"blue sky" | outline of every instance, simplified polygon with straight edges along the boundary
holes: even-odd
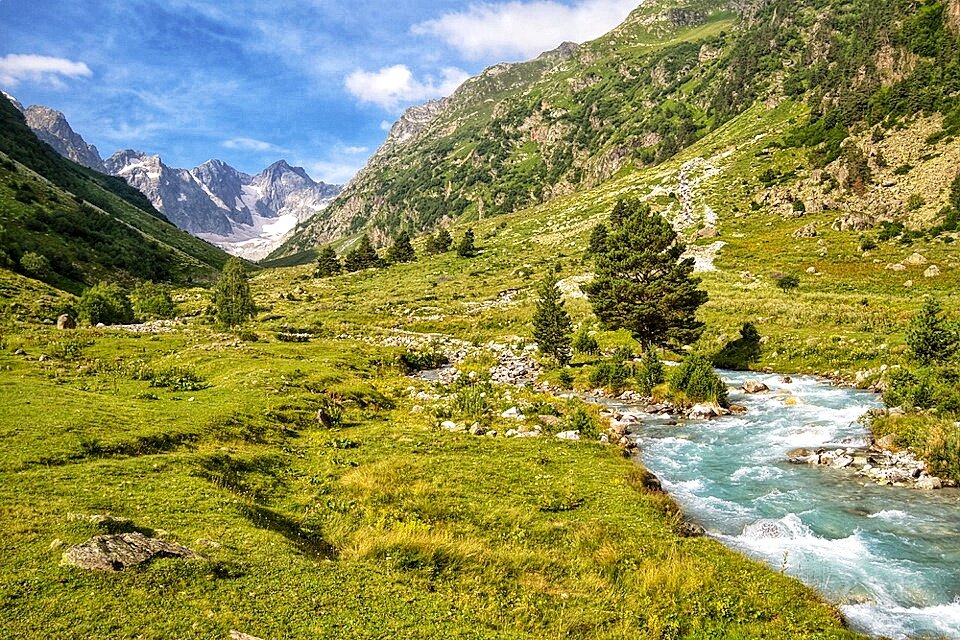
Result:
[[[402,0],[201,1],[193,0],[0,0],[0,87],[26,105],[41,104],[63,111],[74,129],[107,156],[120,149],[132,148],[161,156],[167,165],[190,168],[214,157],[252,174],[281,158],[305,168],[314,178],[330,182],[346,182],[383,141],[388,127],[408,106],[449,94],[464,79],[497,62],[529,59],[565,40],[580,42],[599,36],[623,20],[641,0],[525,0],[473,2]]]

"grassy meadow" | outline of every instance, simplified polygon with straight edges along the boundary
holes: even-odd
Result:
[[[683,537],[682,516],[667,495],[648,489],[646,473],[615,447],[538,438],[480,437],[438,429],[441,420],[479,422],[502,433],[512,425],[499,415],[514,405],[530,416],[549,415],[558,430],[589,411],[575,402],[494,386],[472,397],[408,377],[398,348],[380,344],[400,332],[440,334],[475,343],[529,343],[537,280],[557,265],[563,278],[586,276],[592,267],[582,256],[590,230],[622,195],[654,195],[651,201],[668,208],[679,165],[697,156],[714,158],[719,171],[698,187],[699,198],[716,210],[722,248],[703,280],[711,301],[700,311],[709,328],[695,349],[712,354],[734,338],[743,322],[754,322],[764,340],[756,368],[854,378],[857,372],[903,361],[903,331],[926,292],[955,308],[960,277],[953,248],[941,239],[881,243],[867,255],[858,249],[858,234],[831,230],[832,213],[791,220],[750,208],[753,187],[723,188],[750,180],[766,142],[760,136],[802,116],[791,104],[748,113],[660,168],[625,176],[596,190],[508,216],[473,221],[480,255],[466,260],[453,252],[383,269],[317,279],[308,265],[259,270],[250,279],[260,313],[235,333],[220,331],[205,315],[210,292],[191,288],[175,292],[182,323],[142,333],[112,328],[59,331],[48,324],[71,297],[4,271],[0,379],[0,636],[12,638],[226,638],[232,628],[262,638],[855,638],[813,591],[706,538]],[[99,533],[142,530],[192,547],[202,560],[161,560],[118,574],[91,573],[59,565],[63,549]],[[884,269],[916,251],[942,268],[938,279]],[[588,302],[573,295],[566,303],[577,325],[594,323]],[[782,293],[769,275],[775,272],[800,274],[798,289]],[[598,332],[601,347],[631,346],[626,334]],[[819,237],[793,239],[793,231],[814,220]],[[761,161],[791,163],[789,151]],[[484,359],[472,363],[483,379]]]

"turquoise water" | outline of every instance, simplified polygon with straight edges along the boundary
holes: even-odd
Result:
[[[665,420],[641,415],[642,424],[632,427],[641,446],[643,463],[656,474],[687,515],[723,543],[807,583],[840,608],[852,628],[871,635],[895,638],[960,638],[960,490],[929,492],[873,485],[847,471],[787,464],[785,452],[798,447],[867,445],[868,432],[856,419],[880,402],[874,394],[837,388],[808,377],[795,377],[792,385],[779,382],[777,377],[724,372],[724,378],[734,387],[749,379],[761,379],[773,392],[755,395],[731,393],[731,401],[748,407],[747,415],[671,425]],[[628,413],[632,407],[620,405]]]

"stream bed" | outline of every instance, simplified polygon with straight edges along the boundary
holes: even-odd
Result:
[[[727,382],[737,388],[747,379],[761,379],[772,392],[752,395],[731,392],[731,401],[748,407],[746,415],[670,424],[670,419],[642,415],[642,423],[633,427],[644,464],[661,479],[664,487],[681,506],[689,519],[703,526],[711,537],[809,584],[840,609],[852,628],[870,635],[897,638],[960,638],[960,490],[927,491],[875,485],[847,470],[788,464],[785,453],[795,448],[866,446],[870,433],[857,419],[880,401],[873,393],[835,387],[810,377],[795,377],[791,383],[782,382],[775,376],[721,372]],[[612,406],[627,414],[637,408],[613,402]]]

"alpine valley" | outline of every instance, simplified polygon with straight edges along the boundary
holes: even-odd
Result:
[[[565,42],[529,61],[492,65],[445,97],[407,108],[362,170],[345,186],[324,185],[281,160],[253,177],[214,159],[187,171],[132,149],[104,159],[55,110],[0,101],[0,418],[0,636],[14,638],[592,638],[706,639],[711,638],[960,638],[960,65],[960,0],[646,0],[608,33],[584,44]]]
[[[119,151],[103,161],[95,146],[89,145],[71,127],[62,113],[47,107],[35,105],[25,109],[11,96],[7,96],[23,113],[27,124],[39,138],[63,156],[93,170],[122,178],[146,196],[154,206],[179,228],[219,246],[229,253],[254,260],[263,258],[284,241],[298,224],[322,211],[341,191],[341,186],[314,182],[301,167],[291,167],[282,159],[255,176],[247,175],[218,160],[210,160],[191,170],[172,168],[164,164],[160,157],[132,150]]]

